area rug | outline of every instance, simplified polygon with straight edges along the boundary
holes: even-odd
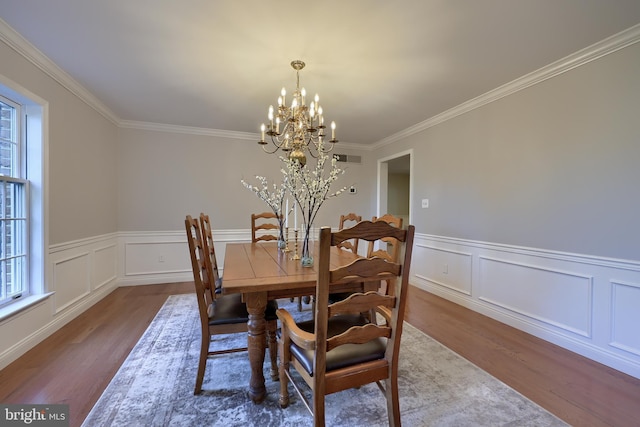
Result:
[[[226,354],[209,359],[201,396],[193,396],[200,342],[200,329],[195,294],[170,296],[82,424],[87,427],[114,426],[226,426],[312,426],[312,418],[294,390],[290,388],[291,405],[283,410],[278,404],[279,382],[270,380],[268,354],[264,369],[268,396],[261,404],[253,404],[247,396],[250,368],[246,352]],[[402,336],[399,378],[400,407],[403,426],[565,426],[564,422],[466,360],[407,323]],[[326,399],[326,426],[388,426],[385,398],[375,384],[366,386],[329,395]],[[236,334],[218,337],[213,345],[224,347],[246,343],[246,334]],[[311,315],[309,308],[298,313],[296,303],[280,300],[280,307],[284,306],[298,318]]]

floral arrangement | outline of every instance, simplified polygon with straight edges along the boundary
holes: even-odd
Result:
[[[337,196],[346,190],[346,186],[332,193],[330,191],[332,185],[345,171],[338,167],[336,158],[331,156],[331,166],[329,171],[325,173],[325,165],[330,156],[320,150],[315,168],[311,168],[308,164],[302,167],[296,159],[281,158],[286,166],[281,170],[285,178],[283,184],[295,200],[298,207],[301,211],[304,230],[302,253],[303,265],[305,256],[309,257],[309,238],[312,225],[321,206],[328,198]]]
[[[283,182],[279,185],[275,183],[270,186],[266,177],[256,175],[255,178],[260,182],[260,186],[255,186],[250,184],[243,180],[241,180],[242,185],[251,191],[261,200],[267,204],[278,218],[279,230],[279,240],[284,243],[284,235],[283,231],[284,223],[284,219],[289,214],[287,212],[283,214],[284,203],[288,179],[285,175]]]
[[[284,243],[283,229],[286,221],[288,227],[289,199],[285,197],[286,193],[290,193],[295,201],[295,206],[290,210],[295,210],[295,227],[297,231],[297,211],[301,211],[303,230],[302,261],[303,265],[312,265],[313,260],[310,256],[309,238],[313,223],[321,206],[328,198],[337,196],[346,190],[346,186],[332,193],[330,190],[332,185],[345,171],[338,167],[336,158],[322,152],[322,141],[319,146],[317,161],[313,169],[309,164],[301,165],[298,159],[280,157],[285,166],[281,170],[284,178],[279,185],[275,183],[270,185],[266,177],[260,176],[255,177],[261,185],[252,185],[241,179],[242,184],[268,205],[278,218],[280,233],[280,242]],[[325,171],[326,162],[331,157],[329,170]],[[286,198],[286,212],[283,210]]]

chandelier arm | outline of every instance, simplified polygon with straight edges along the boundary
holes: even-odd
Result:
[[[272,151],[270,151],[265,148],[267,144],[259,144],[261,145],[264,152],[268,154],[273,154],[277,152],[280,148],[280,147],[274,144],[275,145],[275,149]]]

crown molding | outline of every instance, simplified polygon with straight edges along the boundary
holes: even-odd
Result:
[[[390,136],[382,139],[372,145],[377,149],[395,142],[461,115],[512,94],[583,65],[636,43],[640,41],[640,23],[630,28],[614,35],[539,69],[450,109]]]
[[[111,122],[117,125],[120,119],[96,97],[81,85],[40,51],[0,18],[0,40],[4,42],[18,53],[83,101]]]
[[[149,122],[124,120],[120,120],[118,123],[118,127],[125,128],[163,132],[185,134],[220,137],[235,139],[257,141],[260,135],[253,133],[233,131],[205,128],[166,124]]]
[[[254,142],[259,140],[260,136],[258,133],[252,133],[206,128],[192,127],[149,122],[122,120],[118,124],[119,127],[132,129],[193,135],[218,137],[241,140],[248,140]],[[374,149],[371,146],[363,144],[353,144],[340,142],[339,147],[342,149],[350,149],[364,151],[370,151]]]

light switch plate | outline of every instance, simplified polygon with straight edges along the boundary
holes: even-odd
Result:
[[[429,206],[429,199],[422,199],[422,208],[428,208]]]

